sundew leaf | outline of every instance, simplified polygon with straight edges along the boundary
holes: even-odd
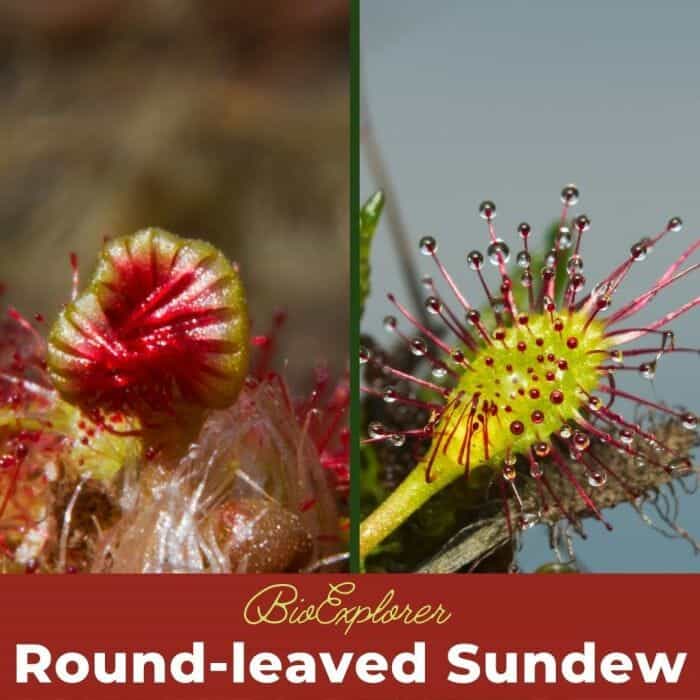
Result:
[[[370,290],[370,257],[371,245],[384,205],[385,200],[383,192],[379,190],[367,199],[360,211],[360,238],[359,242],[360,284],[360,309],[362,314],[364,308],[364,304]]]
[[[88,288],[62,311],[49,336],[48,365],[51,379],[64,399],[82,405],[138,412],[143,408],[170,411],[177,402],[215,408],[227,407],[235,399],[246,375],[248,363],[248,322],[245,295],[237,270],[222,253],[206,242],[181,238],[160,229],[152,228],[106,242],[94,276]]]
[[[546,255],[554,248],[557,234],[559,230],[559,221],[553,221],[546,229],[540,245],[535,249],[530,251],[531,255],[531,269],[535,270],[543,268]],[[509,274],[514,281],[513,290],[514,299],[519,308],[526,309],[528,305],[528,289],[519,282],[522,271],[513,261],[509,267]],[[556,265],[555,294],[556,299],[561,299],[568,280],[565,264]],[[569,251],[561,249],[559,253],[560,259],[566,262],[570,256]],[[487,315],[491,312],[488,306],[481,311]],[[535,280],[536,290],[540,281]]]

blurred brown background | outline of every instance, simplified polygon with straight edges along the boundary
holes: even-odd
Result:
[[[0,279],[6,288],[3,301],[15,305],[28,316],[40,311],[50,319],[70,294],[69,251],[78,252],[83,283],[87,281],[104,235],[122,235],[152,224],[212,241],[241,264],[256,330],[266,329],[274,309],[284,306],[290,314],[281,344],[293,381],[305,376],[314,360],[327,360],[336,370],[345,367],[348,334],[349,0],[255,0],[0,0]]]

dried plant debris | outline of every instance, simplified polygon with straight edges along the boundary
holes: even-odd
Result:
[[[297,570],[338,550],[336,502],[312,441],[305,435],[286,404],[279,385],[263,382],[245,390],[231,409],[211,413],[197,439],[176,465],[165,464],[156,456],[136,474],[126,474],[118,494],[122,515],[115,527],[106,530],[97,542],[93,570],[116,572],[141,571],[149,573],[210,571],[254,573]]]

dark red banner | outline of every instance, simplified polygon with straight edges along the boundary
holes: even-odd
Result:
[[[537,698],[693,698],[700,698],[700,643],[698,639],[697,576],[312,576],[129,576],[1,577],[0,582],[3,604],[0,650],[0,697],[37,700],[45,698],[154,698],[212,700],[223,698],[402,698]]]

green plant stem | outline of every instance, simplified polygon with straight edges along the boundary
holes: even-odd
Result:
[[[443,469],[437,470],[436,478],[428,483],[426,479],[426,467],[424,463],[419,463],[404,480],[360,525],[360,558],[363,559],[369,554],[385,539],[435,494],[457,478],[464,471],[453,469]]]

